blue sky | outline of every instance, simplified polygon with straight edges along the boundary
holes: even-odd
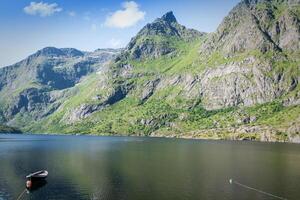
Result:
[[[29,0],[1,0],[0,5],[0,66],[5,66],[16,62],[24,58],[38,50],[47,46],[64,47],[73,47],[81,50],[92,51],[98,48],[104,48],[109,47],[113,48],[124,47],[135,34],[146,24],[161,16],[165,13],[172,10],[178,21],[187,27],[207,32],[213,32],[232,8],[240,1],[238,0],[175,0],[137,0],[133,1],[111,0],[45,0],[41,1]]]

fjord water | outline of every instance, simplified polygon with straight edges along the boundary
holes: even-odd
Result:
[[[0,134],[0,199],[15,199],[25,189],[25,174],[41,169],[46,169],[50,172],[46,185],[30,193],[25,193],[22,199],[122,199],[126,200],[145,199],[179,200],[186,199],[237,199],[250,200],[255,199],[260,200],[275,199],[233,184],[229,184],[230,178],[239,182],[289,199],[300,199],[300,145],[294,144],[265,143],[251,142],[213,141],[131,137],[64,136],[34,135],[10,135]]]

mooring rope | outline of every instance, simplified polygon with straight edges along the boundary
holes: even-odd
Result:
[[[22,199],[21,198],[26,191],[26,187],[18,197],[16,200]]]
[[[252,190],[265,195],[273,197],[279,199],[283,200],[287,200],[287,198],[284,198],[270,193],[254,188],[243,184],[238,182],[239,181],[234,181],[233,179],[229,179],[229,183],[231,184],[235,184],[239,186],[244,187],[244,188]]]

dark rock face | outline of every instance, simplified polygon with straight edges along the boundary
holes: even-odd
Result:
[[[165,21],[169,23],[177,23],[177,21],[172,11],[170,11],[168,12],[161,17],[161,20]]]
[[[148,81],[147,83],[143,85],[143,89],[142,93],[141,98],[140,98],[142,102],[146,101],[148,98],[152,96],[156,88],[160,81],[160,79],[157,79],[153,81]]]
[[[35,88],[32,88],[25,90],[19,94],[21,95],[14,99],[14,103],[7,111],[6,117],[10,118],[19,113],[31,112],[40,111],[44,110],[48,105],[48,104],[52,103],[50,100],[50,95],[45,92],[42,91]],[[39,118],[43,116],[44,114],[45,113],[41,112],[35,117]]]
[[[102,101],[99,102],[101,103],[95,104],[83,104],[73,110],[69,113],[66,114],[63,119],[65,123],[70,124],[74,123],[89,116],[95,112],[98,111],[100,111],[105,108],[116,103],[117,102],[125,98],[127,94],[131,88],[127,88],[117,87],[111,94]]]
[[[55,89],[63,89],[68,88],[73,86],[79,81],[81,77],[86,75],[94,71],[92,67],[93,63],[89,61],[80,61],[71,67],[67,69],[57,69],[53,68],[53,63],[48,63],[49,62],[43,63],[44,64],[38,66],[37,73],[37,81],[43,85],[47,85]],[[59,61],[58,63],[54,63],[56,65],[60,65]]]
[[[126,97],[126,96],[128,92],[126,89],[119,87],[117,88],[116,88],[113,94],[109,96],[105,102],[104,103],[104,104],[111,105],[121,100]]]

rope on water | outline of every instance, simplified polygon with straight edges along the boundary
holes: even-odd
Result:
[[[26,191],[26,187],[18,197],[16,200],[22,199],[21,198]]]
[[[244,187],[244,188],[252,190],[265,195],[273,197],[279,199],[283,200],[287,200],[287,198],[284,198],[270,193],[254,188],[243,184],[238,182],[239,181],[234,181],[233,179],[229,179],[229,183],[231,184],[235,184],[239,186]]]

